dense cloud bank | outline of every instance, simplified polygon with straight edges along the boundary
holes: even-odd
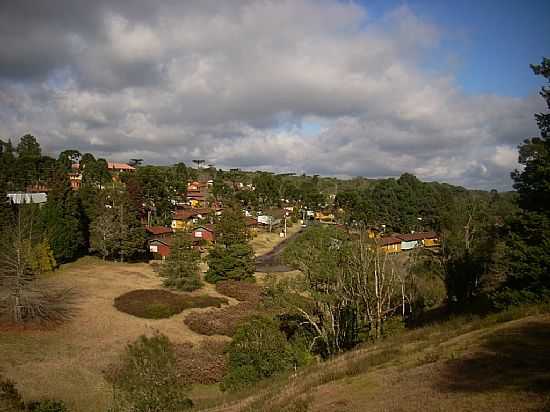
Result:
[[[31,131],[51,153],[69,147],[121,160],[139,156],[149,163],[171,163],[201,158],[220,167],[257,168],[345,176],[362,175],[370,177],[398,175],[406,170],[428,180],[440,180],[472,187],[509,189],[509,173],[516,165],[516,145],[537,131],[532,114],[543,109],[540,97],[516,98],[494,95],[467,95],[460,90],[450,71],[426,69],[429,55],[440,51],[441,29],[418,18],[404,6],[375,21],[361,5],[326,0],[250,1],[126,1],[19,0],[0,4],[0,138],[16,137]]]

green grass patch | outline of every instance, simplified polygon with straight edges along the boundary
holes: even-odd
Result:
[[[151,319],[158,319],[167,318],[180,313],[185,309],[211,307],[219,307],[224,304],[228,303],[228,299],[208,296],[194,296],[176,293],[159,289],[145,289],[143,290],[135,290],[124,294],[114,299],[114,306],[120,311],[137,317]]]

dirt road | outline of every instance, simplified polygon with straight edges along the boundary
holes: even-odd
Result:
[[[256,256],[256,271],[259,272],[273,273],[274,272],[287,272],[292,270],[292,268],[282,263],[280,257],[281,254],[291,240],[299,236],[303,233],[303,229],[302,229],[285,239],[268,252],[260,256]]]

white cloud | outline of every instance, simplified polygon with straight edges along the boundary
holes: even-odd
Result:
[[[410,171],[422,177],[483,188],[510,186],[509,172],[515,165],[515,145],[536,130],[531,115],[542,107],[536,96],[522,99],[490,95],[469,96],[462,93],[451,74],[422,71],[425,55],[438,52],[442,29],[422,20],[404,6],[375,21],[366,9],[357,4],[327,0],[245,1],[226,3],[216,1],[99,3],[82,9],[67,7],[73,21],[65,30],[58,15],[45,13],[43,20],[37,13],[34,30],[27,33],[26,49],[29,54],[44,44],[39,33],[51,33],[53,60],[37,66],[23,81],[9,70],[0,72],[0,136],[12,137],[33,131],[50,151],[70,146],[118,159],[141,156],[149,162],[170,163],[199,156],[222,167],[241,167],[340,175],[388,176]],[[6,55],[5,68],[23,67],[25,54]],[[319,123],[318,133],[302,132],[301,125],[310,122]],[[12,21],[17,21],[18,8],[14,8]]]

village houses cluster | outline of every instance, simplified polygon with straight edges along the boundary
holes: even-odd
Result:
[[[174,233],[180,231],[186,233],[195,248],[204,251],[216,242],[215,219],[223,213],[223,205],[215,200],[212,194],[213,181],[207,177],[187,182],[187,188],[183,201],[175,202],[170,226],[152,226],[147,218],[143,222],[147,235],[147,247],[153,259],[165,260],[170,254]],[[336,222],[338,211],[327,207],[317,211],[303,209],[298,205],[287,205],[279,209],[270,209],[268,213],[257,211],[243,210],[247,227],[252,237],[256,236],[259,232],[279,230],[281,238],[286,236],[286,219],[290,216],[299,216],[300,225],[305,226],[310,222],[336,225],[353,233],[354,230]],[[438,234],[434,232],[417,232],[405,234],[394,233],[390,234],[384,233],[383,229],[370,226],[367,230],[368,235],[383,252],[391,254],[405,252],[421,247],[436,248],[440,245]],[[8,193],[9,200],[14,204],[32,203],[42,204],[47,201],[47,187],[43,185],[35,186],[22,193]],[[137,168],[126,163],[107,162],[107,167],[113,181],[119,181],[120,173],[134,173]],[[83,182],[79,163],[74,163],[69,174],[69,179],[72,190],[78,190]],[[234,181],[238,190],[255,190],[252,185]]]

